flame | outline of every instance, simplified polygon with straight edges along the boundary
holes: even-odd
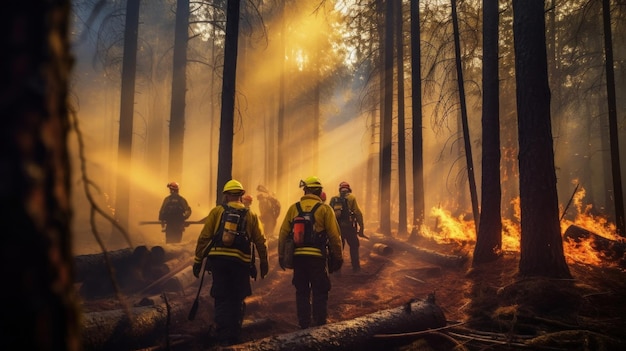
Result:
[[[431,209],[430,215],[436,218],[436,230],[423,228],[423,234],[438,243],[443,244],[456,243],[462,245],[468,243],[475,243],[476,229],[473,220],[464,220],[471,217],[464,214],[454,217],[449,211],[439,206]],[[617,234],[616,225],[612,223],[605,217],[592,214],[593,205],[584,203],[585,191],[582,187],[573,196],[572,203],[577,212],[574,220],[563,219],[560,223],[562,234],[570,225],[576,225],[609,240],[620,242],[626,241]],[[618,265],[610,260],[599,250],[594,247],[594,237],[577,240],[564,239],[563,244],[564,254],[569,265],[574,262],[590,265],[607,267]],[[513,218],[502,218],[502,250],[510,252],[520,252],[521,229],[520,222],[521,215],[520,198],[518,197],[510,201],[513,208]]]

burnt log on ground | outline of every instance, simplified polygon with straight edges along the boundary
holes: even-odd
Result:
[[[140,349],[154,344],[167,337],[171,325],[181,324],[185,322],[194,297],[187,297],[168,300],[162,299],[156,304],[147,306],[133,307],[126,310],[122,309],[87,313],[82,316],[82,327],[83,349],[88,350],[127,350]],[[209,303],[208,300],[201,303]]]
[[[570,239],[576,243],[579,243],[586,240],[591,240],[590,244],[593,249],[603,254],[604,257],[609,260],[620,260],[625,261],[626,243],[624,242],[609,239],[576,225],[570,225],[566,230],[564,234],[564,239]]]
[[[273,351],[284,350],[375,350],[390,349],[392,341],[387,340],[381,341],[373,336],[380,334],[402,333],[442,327],[446,325],[446,319],[441,308],[434,303],[434,298],[430,298],[424,301],[409,302],[403,306],[380,311],[353,319],[301,330],[295,332],[273,336],[228,347],[223,349],[232,351],[255,350]]]
[[[81,282],[90,276],[97,275],[107,274],[108,270],[108,263],[115,269],[127,267],[130,265],[136,265],[146,260],[150,254],[146,246],[139,246],[135,248],[126,248],[107,252],[105,257],[105,253],[79,255],[74,257],[75,276],[74,278],[75,282]]]
[[[468,260],[467,256],[457,255],[451,255],[428,249],[418,247],[410,243],[387,237],[380,235],[371,235],[371,241],[375,244],[383,244],[393,249],[393,252],[406,251],[414,255],[418,259],[444,267],[455,268],[461,268]]]

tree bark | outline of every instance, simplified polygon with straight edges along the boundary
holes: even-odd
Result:
[[[602,0],[603,16],[604,41],[605,59],[606,79],[607,99],[609,124],[611,163],[611,170],[613,181],[613,197],[617,230],[619,235],[626,237],[626,225],[623,194],[622,188],[621,167],[618,136],[619,132],[618,128],[614,69],[611,25],[610,20],[610,0]]]
[[[177,0],[173,58],[172,82],[169,135],[169,158],[168,167],[170,180],[182,181],[182,168],[185,121],[186,73],[189,17],[190,13],[189,4],[189,0]]]
[[[404,73],[403,26],[403,7],[401,1],[397,5],[395,22],[396,24],[396,59],[397,91],[398,121],[398,184],[399,203],[398,208],[399,212],[398,219],[398,234],[403,235],[407,234],[407,195],[406,172],[406,148],[405,125],[404,82]]]
[[[425,210],[424,189],[423,160],[422,102],[421,75],[421,53],[419,0],[410,0],[411,12],[411,73],[412,107],[412,156],[413,162],[412,166],[413,178],[413,229],[410,237],[412,240],[416,239],[420,230],[420,226],[424,223]]]
[[[67,102],[70,78],[73,65],[69,36],[71,7],[69,1],[46,2],[16,2],[0,15],[3,29],[0,33],[0,44],[4,51],[1,61],[2,80],[0,86],[2,126],[0,141],[0,174],[1,182],[0,199],[3,204],[0,219],[4,224],[0,249],[0,273],[10,286],[0,289],[0,300],[4,302],[0,316],[0,339],[4,350],[80,350],[79,307],[73,283],[71,185],[69,154],[67,146],[71,120]]]
[[[384,100],[380,126],[381,130],[380,147],[380,176],[379,180],[380,184],[379,190],[380,194],[380,199],[379,203],[380,207],[379,217],[380,225],[380,232],[391,237],[391,182],[392,146],[393,80],[393,9],[394,1],[386,1],[385,16],[384,61],[383,59],[384,71]]]
[[[127,0],[126,15],[124,34],[124,46],[122,68],[122,73],[119,134],[118,138],[117,177],[115,195],[115,218],[124,229],[128,227],[130,181],[128,174],[130,172],[133,130],[135,87],[139,17],[140,0]],[[119,244],[123,242],[121,234],[114,230],[111,240],[114,244]]]
[[[240,10],[240,0],[231,0],[227,2],[227,14],[224,59],[223,69],[222,100],[220,130],[217,186],[216,193],[216,205],[220,204],[222,197],[222,190],[227,181],[232,178],[234,118],[235,97],[236,87],[236,75],[238,51],[239,18]]]
[[[477,238],[473,256],[473,264],[491,262],[500,257],[502,242],[501,196],[500,159],[499,88],[498,59],[498,32],[499,4],[498,0],[484,0],[483,5],[483,63],[482,82],[483,86],[482,133],[482,165],[480,225],[477,229]]]
[[[440,307],[430,300],[426,301],[410,302],[404,306],[380,311],[357,318],[280,335],[273,336],[237,345],[231,346],[229,350],[263,350],[268,351],[291,350],[329,350],[389,349],[389,340],[374,339],[374,335],[417,331],[441,327],[446,325],[446,319]]]
[[[548,84],[547,61],[545,36],[544,0],[513,0],[514,18],[514,36],[516,89],[518,119],[521,225],[521,254],[519,266],[519,276],[537,276],[557,278],[570,278],[571,274],[565,260],[560,229],[550,112],[550,93]]]

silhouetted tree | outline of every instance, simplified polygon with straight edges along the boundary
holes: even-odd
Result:
[[[119,224],[124,228],[128,228],[130,182],[127,171],[131,166],[131,155],[133,135],[133,124],[134,112],[136,67],[137,57],[137,43],[139,24],[139,16],[140,0],[127,0],[124,36],[124,45],[121,90],[120,118],[118,142],[117,177],[115,195],[115,217]],[[111,238],[115,242],[119,242],[120,236],[116,235]]]
[[[0,217],[4,224],[0,257],[0,272],[10,285],[0,290],[0,297],[4,304],[0,318],[0,336],[3,350],[80,350],[79,305],[74,286],[71,221],[72,217],[70,164],[67,145],[70,122],[67,102],[69,81],[74,62],[70,54],[70,1],[54,1],[49,2],[16,2],[0,16],[3,29],[0,33],[0,44],[5,51],[2,57],[0,68],[3,77],[0,89],[4,102],[0,110],[3,123],[0,142],[2,151],[0,173],[2,180],[0,199],[4,205]]]
[[[618,233],[622,236],[626,236],[626,224],[625,219],[623,194],[621,181],[621,177],[618,132],[615,84],[612,35],[611,29],[610,4],[609,0],[602,0],[603,18],[604,40],[606,80],[607,100],[608,107],[609,127],[611,158],[611,166],[613,182],[613,196],[615,211],[616,224]]]
[[[218,155],[218,167],[216,203],[218,204],[221,200],[223,187],[228,180],[232,178],[233,135],[234,117],[235,93],[238,44],[240,0],[228,0],[227,5],[226,28],[223,74],[220,137]]]
[[[396,58],[397,92],[398,120],[398,161],[399,203],[398,208],[399,212],[398,223],[398,234],[406,234],[407,230],[407,195],[406,172],[405,114],[404,99],[404,74],[403,25],[403,8],[402,3],[396,3],[396,16],[395,20],[396,26]]]
[[[460,37],[456,4],[456,0],[451,0],[452,19],[454,36],[455,56],[458,88],[460,105],[461,119],[464,143],[464,151],[466,158],[466,162],[468,177],[470,194],[474,221],[477,229],[479,226],[479,214],[478,201],[475,180],[471,142],[470,138],[466,102],[463,72],[461,59],[460,41]]]
[[[563,245],[560,228],[553,145],[550,116],[550,93],[548,83],[547,60],[545,33],[544,0],[513,0],[514,24],[515,71],[517,90],[517,103],[518,121],[521,224],[521,254],[519,266],[519,276],[538,276],[564,278],[571,277],[563,252]]]
[[[187,85],[186,72],[187,61],[188,31],[190,11],[189,6],[189,0],[177,0],[175,29],[174,38],[173,61],[171,100],[169,134],[169,151],[168,172],[170,180],[182,180],[182,172],[185,120],[185,101]]]
[[[424,200],[423,150],[422,100],[421,77],[421,46],[419,0],[410,0],[411,11],[411,73],[412,107],[412,151],[413,199],[414,214],[413,223],[413,228],[410,238],[413,240],[419,232],[421,226],[424,222],[425,205]]]
[[[391,198],[390,194],[391,188],[392,139],[393,87],[393,7],[394,1],[386,0],[385,12],[384,57],[383,61],[384,69],[384,96],[383,109],[380,126],[381,130],[380,155],[380,210],[379,215],[380,221],[380,231],[385,235],[391,235],[391,224],[390,220],[391,216]]]
[[[498,0],[484,0],[483,5],[483,62],[482,83],[483,89],[482,102],[482,165],[480,225],[477,229],[477,238],[473,256],[473,264],[490,262],[500,257],[502,241],[501,196],[500,167],[500,135],[499,112],[498,35],[499,11]]]

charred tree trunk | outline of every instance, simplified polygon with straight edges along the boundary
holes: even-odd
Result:
[[[476,228],[479,228],[479,210],[474,171],[472,151],[469,129],[466,102],[465,97],[464,82],[462,66],[462,60],[460,46],[460,37],[458,25],[458,19],[456,7],[456,0],[452,0],[451,3],[453,27],[454,28],[455,57],[459,95],[464,145],[464,151],[466,158],[469,186],[474,221]]]
[[[130,172],[133,129],[134,107],[135,87],[137,52],[137,43],[139,24],[139,16],[140,0],[127,0],[124,36],[124,46],[122,68],[121,99],[120,108],[119,134],[118,139],[117,177],[115,195],[115,216],[120,225],[124,228],[128,228],[129,205],[130,181],[128,177],[129,170]],[[119,234],[114,229],[113,243],[118,244],[122,242]]]
[[[169,156],[168,167],[170,180],[182,181],[182,169],[185,117],[186,77],[189,17],[190,13],[189,4],[189,0],[177,0],[175,32],[174,41],[172,82],[171,101],[169,136]]]
[[[227,2],[227,10],[226,29],[222,92],[222,99],[221,116],[218,167],[218,171],[216,195],[216,204],[220,204],[222,189],[226,182],[232,178],[233,137],[234,127],[234,115],[236,84],[236,74],[238,51],[238,43],[240,0],[231,0]]]
[[[397,5],[395,22],[396,24],[396,48],[397,86],[398,126],[398,164],[399,198],[398,234],[403,235],[407,233],[407,196],[406,173],[406,148],[405,125],[404,83],[404,74],[403,25],[403,17],[402,4],[400,1]]]
[[[380,199],[379,203],[380,207],[379,217],[380,225],[380,232],[391,237],[391,174],[392,152],[392,145],[393,79],[393,1],[386,1],[385,16],[384,61],[383,59],[384,71],[384,110],[381,114],[380,163],[380,172],[379,185]]]
[[[617,230],[619,235],[626,237],[626,227],[623,196],[619,148],[616,99],[613,55],[611,26],[610,19],[610,0],[602,0],[603,14],[604,41],[605,57],[607,97],[609,123],[610,144],[611,156],[611,170],[613,181],[613,197]]]
[[[559,278],[570,278],[571,274],[565,260],[560,229],[550,112],[550,93],[548,84],[547,57],[545,39],[544,0],[513,0],[514,18],[514,36],[516,89],[518,117],[521,226],[521,254],[518,273],[522,276],[537,276]]]
[[[498,21],[499,15],[498,0],[484,0],[483,5],[483,64],[482,81],[483,87],[482,134],[483,138],[482,145],[481,211],[480,216],[480,225],[477,229],[477,238],[473,258],[473,265],[493,261],[500,257],[502,242],[501,197],[500,164],[500,135],[499,112],[498,36]]]
[[[0,319],[0,339],[4,350],[79,350],[79,309],[73,285],[72,239],[71,224],[71,183],[69,157],[67,148],[70,119],[67,103],[69,82],[73,60],[70,51],[70,1],[53,1],[49,2],[16,2],[0,16],[3,29],[0,33],[0,44],[4,51],[1,67],[3,80],[0,87],[3,100],[0,110],[3,123],[0,141],[2,189],[0,199],[4,205],[0,217],[4,225],[0,257],[0,272],[11,286],[0,290],[0,300],[4,302]]]
[[[419,0],[410,0],[411,12],[411,73],[412,107],[412,156],[413,162],[412,166],[413,176],[413,205],[414,209],[413,216],[413,229],[410,236],[411,240],[416,238],[424,222],[425,214],[423,163],[422,103],[421,74],[421,53]]]

